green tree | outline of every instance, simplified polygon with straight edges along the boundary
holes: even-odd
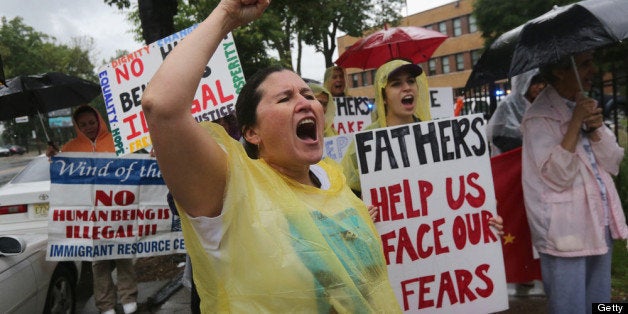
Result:
[[[482,32],[482,36],[485,40],[485,48],[490,46],[495,39],[505,32],[549,11],[555,5],[563,6],[568,4],[577,2],[577,0],[554,0],[550,1],[544,0],[512,1],[490,0],[476,0],[474,3],[474,15],[476,19],[478,27]],[[609,47],[605,47],[605,49],[598,49],[596,59],[600,69],[604,72],[610,72],[614,73],[616,77],[623,77],[624,82],[628,69],[628,45],[625,43]],[[624,84],[623,89],[619,91],[620,96],[628,94],[628,87]]]
[[[495,39],[504,33],[522,24],[531,19],[541,15],[552,9],[553,5],[564,5],[578,1],[576,0],[539,0],[517,1],[487,0],[476,0],[473,5],[474,10],[473,14],[476,18],[477,27],[481,30],[485,43],[485,47],[489,47]]]
[[[30,75],[54,71],[61,72],[93,81],[97,81],[93,69],[90,52],[93,51],[93,39],[87,37],[81,38],[75,38],[68,44],[61,44],[57,42],[56,38],[35,30],[30,26],[24,24],[20,16],[9,21],[3,16],[0,20],[0,53],[3,59],[5,76],[8,80],[19,75]],[[44,130],[38,117],[29,117],[29,123],[17,123],[13,120],[3,122],[5,129],[1,137],[5,143],[14,143],[24,146],[31,146],[34,130],[38,139],[45,139]],[[45,127],[50,136],[52,133],[47,124],[47,119],[44,120]],[[69,134],[56,134],[61,137],[57,141],[65,139]],[[46,112],[42,116],[46,118]]]
[[[274,0],[262,17],[246,26],[236,29],[233,33],[242,65],[247,76],[259,69],[268,65],[279,63],[292,69],[292,49],[296,40],[298,50],[305,43],[314,46],[316,50],[323,54],[327,67],[333,64],[332,56],[336,48],[336,36],[340,31],[353,36],[361,36],[365,30],[387,24],[394,25],[398,23],[403,0],[322,0],[308,1]],[[189,0],[179,2],[174,20],[175,32],[201,21],[214,9],[220,0]],[[141,38],[142,31],[138,8],[132,10],[130,18],[136,26],[136,38]],[[109,4],[124,8],[130,5],[127,0],[103,0]],[[275,50],[279,58],[278,61],[268,55],[268,50]],[[297,73],[301,62],[300,57],[297,61]]]
[[[325,59],[325,64],[327,68],[333,65],[332,57],[336,49],[336,38],[341,31],[350,36],[361,37],[365,31],[375,28],[380,28],[386,24],[394,26],[398,24],[401,17],[399,13],[404,2],[403,0],[318,0],[316,1],[309,1],[305,4],[295,5],[295,10],[299,20],[298,37],[307,44],[315,47],[316,51],[321,52]]]

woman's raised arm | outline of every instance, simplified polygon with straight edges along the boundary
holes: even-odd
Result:
[[[142,107],[145,114],[159,165],[166,183],[172,194],[186,212],[192,216],[215,216],[220,214],[226,179],[227,162],[225,153],[201,126],[196,123],[190,112],[191,103],[206,65],[223,38],[232,30],[240,25],[244,25],[259,17],[269,4],[271,0],[222,0],[207,18],[192,32],[173,49],[151,80],[142,97]]]

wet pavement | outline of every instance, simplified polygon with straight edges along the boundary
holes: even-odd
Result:
[[[180,276],[169,281],[155,281],[139,283],[138,310],[136,313],[142,314],[149,313],[157,313],[161,314],[172,313],[178,314],[191,313],[190,306],[190,290],[180,283]],[[512,285],[509,285],[509,309],[498,313],[507,314],[538,314],[547,313],[546,306],[547,302],[545,296],[541,294],[525,295],[515,295]],[[77,313],[88,314],[99,314],[93,302],[93,296],[84,302],[77,305]],[[121,306],[118,306],[117,313],[123,313]]]

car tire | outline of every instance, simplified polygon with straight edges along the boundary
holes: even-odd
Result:
[[[53,273],[47,293],[46,302],[44,310],[44,314],[53,313],[75,313],[76,297],[74,273],[66,266],[59,264]]]

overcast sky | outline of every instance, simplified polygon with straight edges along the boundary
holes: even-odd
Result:
[[[70,44],[73,37],[89,36],[94,39],[95,50],[92,55],[92,62],[99,67],[103,61],[114,56],[116,50],[134,51],[140,48],[144,43],[134,41],[131,31],[132,27],[130,23],[126,21],[126,14],[115,7],[110,7],[101,0],[2,0],[0,14],[10,20],[19,15],[24,19],[24,23],[43,33],[56,37],[59,43]],[[309,61],[302,64],[302,73],[304,77],[321,80],[325,69],[324,57],[316,52],[310,47],[305,47],[303,59]],[[408,8],[401,13],[405,16],[433,8],[455,0],[407,0]],[[131,0],[133,4],[137,0]]]

